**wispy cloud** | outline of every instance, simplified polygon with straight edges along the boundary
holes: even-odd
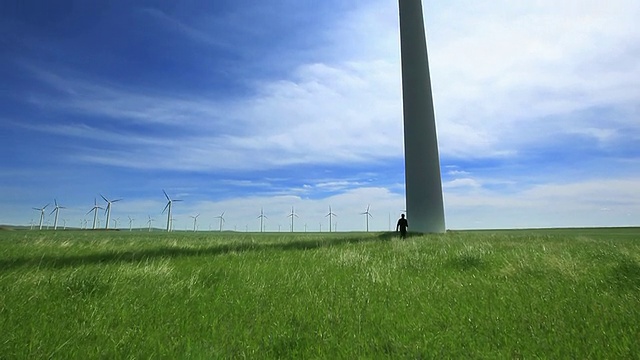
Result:
[[[122,145],[144,144],[146,150],[136,146],[137,158],[129,158],[123,162],[123,153],[132,152],[131,148],[119,147],[117,151],[81,156],[85,160],[114,165],[137,167],[154,167],[198,170],[217,169],[256,169],[312,163],[326,164],[373,161],[383,158],[398,157],[401,153],[401,121],[399,117],[400,101],[398,95],[385,97],[383,93],[398,86],[397,71],[391,64],[382,61],[365,64],[349,63],[334,67],[323,64],[313,64],[300,68],[291,80],[262,83],[257,87],[257,96],[237,100],[232,103],[201,99],[181,99],[168,96],[154,96],[63,77],[40,71],[41,79],[57,89],[65,89],[63,99],[31,99],[38,105],[83,114],[94,127],[70,124],[39,127],[41,131],[113,142]],[[117,123],[142,122],[157,126],[154,138],[133,129],[123,129],[130,134],[121,134],[99,129],[99,118],[107,117]],[[161,158],[151,161],[159,153],[166,154]]]
[[[229,47],[228,43],[220,40],[221,36],[215,37],[214,35],[202,30],[200,30],[181,21],[173,17],[158,9],[149,7],[140,8],[140,11],[157,20],[163,23],[165,28],[184,34],[187,38],[210,45],[218,47]]]

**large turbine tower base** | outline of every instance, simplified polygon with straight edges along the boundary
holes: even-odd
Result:
[[[445,231],[445,224],[443,198],[435,119],[422,8],[422,0],[399,0],[400,31],[404,128],[405,166],[406,203],[410,231],[422,233],[441,233]]]

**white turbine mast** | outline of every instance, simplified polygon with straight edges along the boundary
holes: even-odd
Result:
[[[106,216],[106,222],[105,229],[107,230],[109,229],[109,225],[111,213],[112,203],[114,203],[122,200],[123,199],[109,200],[104,196],[101,193],[100,195],[106,203],[107,201],[107,206],[105,210]]]
[[[43,222],[44,221],[45,209],[51,204],[48,204],[41,208],[31,208],[33,209],[40,212],[39,229],[40,230],[42,230]]]
[[[294,212],[294,208],[292,205],[291,212],[291,213],[287,216],[291,218],[291,232],[294,232],[294,217],[298,217],[298,215]]]
[[[336,214],[332,212],[331,207],[332,206],[329,206],[329,210],[328,214],[325,215],[325,217],[329,217],[329,232],[333,231],[332,230],[332,218],[333,216],[337,216]]]
[[[400,45],[401,53],[404,141],[406,198],[407,216],[411,215],[412,231],[423,233],[445,233],[445,221],[441,175],[433,99],[428,59],[422,4],[422,0],[399,0]]]
[[[149,214],[148,217],[148,223],[147,221],[148,227],[148,231],[151,232],[151,225],[154,220],[155,222],[155,219],[152,219]]]
[[[369,212],[370,208],[370,203],[367,207],[365,212],[361,213],[361,215],[365,215],[366,221],[366,232],[369,232],[369,217],[372,217],[371,213]]]
[[[264,230],[263,223],[264,219],[265,219],[269,218],[265,215],[264,216],[263,208],[261,208],[260,213],[261,214],[257,217],[260,219],[260,232],[263,232]]]
[[[96,229],[98,209],[103,209],[102,207],[98,206],[97,201],[94,197],[94,207],[86,213],[88,214],[92,212],[92,211],[94,212],[93,225],[92,229],[94,230]]]
[[[54,208],[50,214],[50,215],[54,213],[55,211],[54,224],[54,230],[57,230],[57,227],[59,215],[59,211],[60,209],[64,209],[66,207],[63,207],[58,204],[56,199],[54,199]]]
[[[167,212],[167,232],[170,232],[172,229],[172,221],[175,220],[171,217],[172,211],[172,203],[181,201],[183,200],[172,199],[168,196],[165,190],[164,189],[162,190],[167,200],[167,205],[166,203],[165,207],[162,212],[163,214],[166,210]]]
[[[132,224],[135,219],[130,216],[128,216],[129,222],[129,230],[131,233],[132,229]]]
[[[193,230],[195,233],[197,230],[197,218],[201,215],[199,214],[198,214],[194,216],[189,216],[194,219]]]
[[[219,221],[219,231],[222,232],[224,222],[225,222],[224,216],[225,212],[224,211],[221,213],[222,214],[213,218],[221,219]]]

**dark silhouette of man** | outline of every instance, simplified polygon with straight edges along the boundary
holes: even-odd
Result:
[[[396,232],[400,231],[400,234],[403,239],[406,238],[407,230],[408,226],[408,222],[404,214],[401,214],[401,218],[398,220],[396,228]]]

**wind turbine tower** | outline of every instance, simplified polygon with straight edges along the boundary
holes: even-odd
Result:
[[[294,207],[292,207],[291,212],[288,216],[289,217],[291,217],[291,232],[294,232],[294,217],[298,217],[298,216],[294,211]]]
[[[43,223],[45,211],[45,209],[50,205],[48,204],[41,208],[32,208],[40,212],[39,229],[40,230],[42,230]]]
[[[105,209],[106,215],[106,222],[105,229],[108,230],[109,228],[109,222],[110,220],[112,203],[117,202],[122,200],[123,199],[109,200],[104,196],[101,193],[100,195],[107,204],[106,211]]]
[[[332,212],[331,207],[330,205],[329,207],[329,213],[324,217],[329,217],[329,232],[333,231],[332,230],[332,218],[333,216],[337,216],[336,214]]]
[[[132,229],[132,224],[135,219],[130,216],[128,216],[129,222],[129,230],[131,233]]]
[[[399,0],[400,37],[401,53],[404,130],[405,165],[406,205],[408,218],[412,231],[424,233],[441,233],[445,231],[444,206],[434,110],[422,6],[422,0]]]
[[[59,215],[59,210],[65,208],[57,204],[57,200],[55,198],[54,200],[54,204],[55,204],[54,208],[51,213],[52,215],[55,211],[54,224],[54,230],[57,230],[58,219]]]
[[[369,232],[369,217],[373,217],[372,216],[369,211],[370,207],[370,205],[368,205],[365,212],[361,213],[361,215],[365,215],[366,221],[366,232]]]
[[[151,232],[151,225],[154,220],[155,222],[155,219],[152,219],[148,214],[148,231]]]
[[[92,211],[94,212],[93,225],[92,229],[94,230],[96,229],[97,219],[98,221],[97,217],[98,209],[104,209],[100,207],[99,207],[95,198],[94,199],[94,206],[91,210],[86,213],[88,214],[92,212]]]
[[[221,214],[221,215],[214,217],[220,219],[219,224],[219,231],[222,232],[224,220],[224,216],[225,212],[223,211]]]
[[[163,192],[168,202],[167,203],[162,213],[163,213],[167,210],[168,210],[167,215],[167,232],[170,232],[172,228],[171,225],[172,220],[173,220],[171,216],[172,208],[172,203],[174,202],[181,201],[183,200],[172,200],[163,189]]]
[[[264,216],[263,208],[261,208],[260,215],[257,217],[260,218],[260,232],[263,232],[264,230],[263,222],[265,218],[269,218],[265,215]]]
[[[197,218],[201,215],[199,214],[198,214],[194,216],[189,216],[194,219],[193,231],[196,232],[197,228]]]

